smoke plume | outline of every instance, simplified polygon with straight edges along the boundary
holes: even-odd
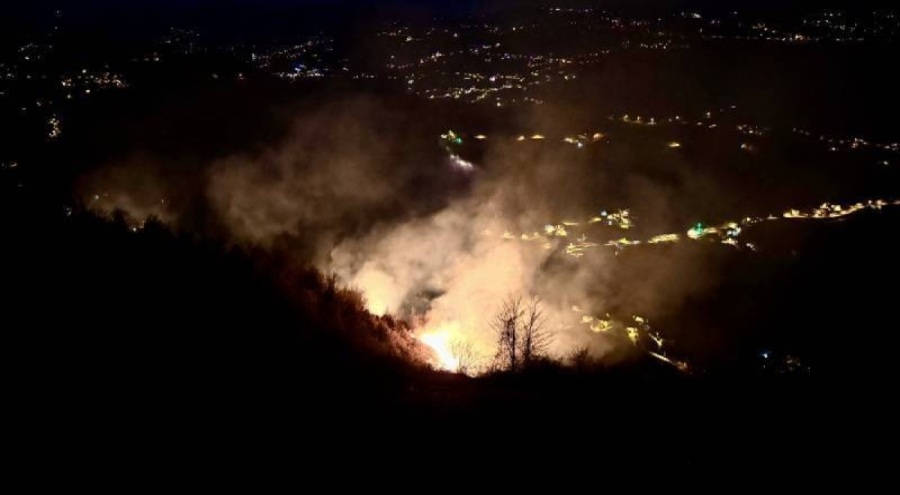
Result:
[[[592,331],[581,319],[592,312],[639,307],[654,317],[675,311],[681,299],[707,286],[706,277],[687,276],[697,263],[691,254],[672,253],[648,255],[636,266],[616,262],[614,251],[599,249],[576,261],[561,254],[564,243],[523,242],[520,237],[566,219],[587,219],[602,208],[629,206],[645,213],[650,229],[672,221],[674,198],[684,197],[684,179],[663,181],[627,167],[639,159],[613,147],[601,158],[553,144],[519,143],[512,139],[487,140],[473,171],[458,166],[439,146],[437,133],[406,115],[371,100],[355,98],[300,114],[281,141],[195,165],[204,171],[194,190],[188,191],[147,156],[119,161],[86,178],[82,189],[88,202],[96,190],[107,199],[94,205],[100,209],[122,208],[137,218],[151,214],[178,225],[196,226],[197,209],[236,241],[291,250],[298,260],[309,262],[361,291],[372,314],[392,313],[420,321],[423,332],[451,328],[455,338],[469,342],[484,361],[494,354],[494,340],[487,323],[506,296],[535,294],[542,298],[550,330],[555,333],[550,351],[559,357],[583,346],[602,356],[614,341]],[[630,289],[620,283],[624,278],[642,281]],[[181,201],[163,201],[177,190]],[[702,188],[705,182],[695,178],[690,182]],[[522,120],[534,126],[534,116]]]

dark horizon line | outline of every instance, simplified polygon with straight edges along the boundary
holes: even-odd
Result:
[[[557,7],[591,7],[622,11],[676,11],[680,9],[694,9],[712,12],[734,10],[757,11],[784,11],[840,9],[854,11],[898,8],[895,2],[883,0],[646,0],[639,2],[630,0],[456,0],[452,2],[431,0],[131,0],[38,0],[7,6],[4,10],[4,16],[50,14],[59,9],[67,16],[98,15],[137,13],[167,13],[176,14],[194,11],[284,11],[313,9],[321,11],[336,11],[360,9],[389,12],[427,12],[437,15],[446,14],[450,15],[510,10]]]

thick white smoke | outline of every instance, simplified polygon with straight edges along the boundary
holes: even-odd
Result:
[[[139,217],[148,213],[143,204],[153,204],[152,213],[185,225],[197,203],[203,205],[204,215],[238,241],[290,249],[300,261],[312,263],[362,291],[373,314],[393,313],[417,317],[424,329],[453,328],[454,337],[471,343],[482,361],[494,355],[494,339],[488,323],[507,295],[542,296],[549,329],[555,333],[550,351],[558,357],[585,346],[602,355],[612,344],[583,324],[574,307],[586,311],[636,295],[651,310],[658,305],[657,288],[676,306],[682,296],[682,267],[693,265],[673,257],[646,260],[640,269],[655,280],[633,294],[618,290],[612,279],[635,277],[612,266],[613,252],[599,249],[577,262],[556,253],[568,240],[562,239],[547,248],[542,241],[526,241],[518,237],[569,217],[584,219],[608,202],[646,201],[648,190],[656,203],[676,193],[629,172],[615,184],[588,153],[569,152],[549,144],[523,146],[510,139],[490,142],[475,172],[460,169],[436,144],[438,132],[408,136],[417,125],[370,101],[357,99],[304,114],[279,144],[203,163],[201,191],[182,191],[175,174],[161,172],[149,157],[117,164],[87,180],[84,192],[104,191],[120,207]],[[195,196],[186,209],[156,207],[166,191]],[[641,183],[640,191],[628,191],[628,183]],[[516,239],[501,238],[509,231]]]
[[[490,208],[479,207],[478,201],[465,200],[454,204],[430,217],[375,232],[364,238],[351,240],[340,244],[333,250],[331,268],[365,294],[371,310],[376,313],[391,312],[424,311],[425,326],[429,328],[453,326],[457,338],[473,344],[477,354],[484,357],[493,354],[493,344],[488,325],[489,318],[508,294],[530,294],[541,263],[548,255],[538,247],[515,242],[498,242],[498,236],[509,224],[492,213]],[[415,307],[423,299],[424,307]]]

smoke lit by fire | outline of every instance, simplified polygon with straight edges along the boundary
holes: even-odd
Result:
[[[403,139],[386,139],[364,125],[378,119],[366,114],[383,112],[367,103],[336,112],[330,108],[301,122],[282,147],[251,156],[231,156],[210,165],[202,199],[234,239],[267,245],[292,246],[298,258],[338,275],[345,284],[362,292],[369,311],[375,315],[392,314],[421,324],[414,330],[419,341],[431,350],[430,363],[447,371],[483,369],[496,353],[495,338],[487,324],[508,295],[540,295],[552,340],[549,353],[561,357],[583,347],[599,357],[621,343],[638,346],[662,361],[684,369],[686,364],[668,353],[663,336],[642,313],[611,316],[603,310],[608,301],[623,297],[610,289],[611,268],[621,252],[643,250],[653,255],[636,277],[657,273],[646,281],[648,289],[631,299],[646,306],[648,314],[664,313],[703,284],[691,258],[674,258],[665,246],[695,242],[755,252],[757,245],[744,239],[755,225],[771,222],[827,220],[897,205],[900,201],[872,200],[843,205],[826,203],[816,208],[788,208],[781,213],[708,223],[648,225],[621,201],[613,209],[602,194],[582,191],[582,179],[596,173],[587,159],[564,161],[545,149],[555,143],[576,154],[604,144],[609,133],[596,131],[553,138],[549,133],[530,133],[503,139],[481,134],[467,135],[451,131],[439,136],[436,159],[423,162],[418,155],[406,165],[396,161],[409,147]],[[87,203],[100,212],[122,207],[137,219],[152,215],[177,224],[186,215],[168,200],[176,186],[147,178],[162,177],[149,166],[142,175],[132,173],[133,163],[109,168],[85,180]],[[667,203],[665,189],[651,183],[620,197],[653,205]],[[470,140],[488,148],[482,160],[462,158]],[[683,145],[676,141],[661,141],[657,146],[666,153],[676,153]],[[465,345],[467,356],[458,355]]]

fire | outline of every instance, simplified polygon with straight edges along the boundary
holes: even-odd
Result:
[[[438,368],[449,371],[457,371],[460,363],[458,357],[453,354],[452,347],[453,338],[454,331],[458,325],[449,324],[441,327],[436,330],[427,331],[419,335],[418,339],[432,350],[436,361],[432,363]]]

